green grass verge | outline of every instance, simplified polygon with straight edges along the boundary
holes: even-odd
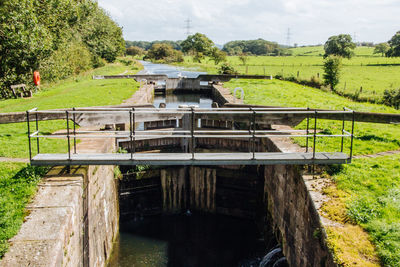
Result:
[[[343,63],[343,68],[341,74],[340,82],[336,90],[347,95],[357,95],[359,99],[369,100],[373,102],[379,102],[382,98],[385,89],[396,89],[400,88],[400,77],[398,74],[400,70],[400,58],[387,58],[372,54],[374,48],[362,47],[357,47],[355,51],[356,56],[349,60],[344,58]],[[245,66],[236,55],[227,57],[227,61],[241,74],[272,75],[280,75],[284,77],[297,77],[301,79],[308,80],[312,77],[318,77],[322,81],[323,69],[323,47],[304,47],[294,49],[294,56],[279,57],[265,56],[250,56]],[[185,57],[185,61],[178,65],[193,67],[197,67],[210,73],[217,73],[218,68],[211,59],[206,59],[201,63],[194,63],[191,57]]]
[[[345,165],[341,168],[330,168],[332,176],[339,189],[349,194],[351,200],[341,208],[346,207],[345,213],[367,231],[376,247],[378,255],[385,266],[400,266],[400,155],[363,159],[354,159],[352,164]],[[399,113],[399,111],[382,105],[362,103],[358,103],[336,95],[316,89],[304,87],[293,83],[277,80],[232,80],[224,85],[232,90],[236,87],[242,87],[245,93],[245,103],[262,105],[292,107],[303,107],[333,109],[340,109],[345,106],[358,111],[393,113]],[[355,131],[354,150],[355,155],[373,154],[378,152],[400,149],[400,125],[396,125],[365,123],[356,123]],[[332,138],[320,138],[317,142],[317,151],[337,151],[340,147],[340,139]],[[340,133],[341,123],[328,120],[318,120],[318,128],[328,134]],[[301,145],[306,144],[303,138],[294,140]],[[305,121],[296,127],[305,129]],[[351,126],[347,122],[347,127]]]
[[[32,167],[22,163],[16,163],[0,162],[0,259],[8,249],[8,244],[7,240],[14,236],[18,231],[26,214],[25,206],[34,194],[36,191],[37,184],[43,175],[46,173],[47,169],[45,168]]]
[[[44,86],[41,91],[35,94],[32,98],[2,100],[0,103],[0,112],[11,112],[24,111],[36,107],[40,109],[49,109],[66,108],[88,106],[95,106],[119,104],[125,99],[129,98],[138,89],[138,83],[132,79],[98,80],[92,80],[92,75],[112,75],[121,73],[132,68],[138,69],[134,66],[126,66],[120,63],[115,63],[88,72],[79,76],[62,81],[55,84],[49,84]]]
[[[21,158],[28,158],[29,156],[27,132],[27,123],[14,123],[12,124],[0,124],[0,141],[2,145],[0,147],[0,157]],[[41,153],[65,153],[67,150],[67,141],[63,139],[46,139],[40,138],[40,145]],[[59,130],[65,129],[66,127],[65,121],[43,121],[39,123],[39,128],[42,134],[47,135]],[[36,153],[36,139],[32,139],[32,148]],[[31,129],[33,130],[34,126],[33,124]]]
[[[377,248],[378,255],[385,266],[400,266],[400,155],[394,155],[375,158],[355,159],[352,164],[343,166],[343,170],[332,177],[336,182],[338,189],[350,193],[351,199],[348,203],[348,216],[367,230]]]

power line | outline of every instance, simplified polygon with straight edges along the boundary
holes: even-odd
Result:
[[[191,33],[191,27],[192,29],[191,22],[192,22],[190,18],[189,18],[185,20],[186,25],[185,27],[186,31],[186,35],[189,36]]]

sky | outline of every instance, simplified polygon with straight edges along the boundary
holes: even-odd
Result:
[[[288,44],[288,30],[289,28],[289,44],[307,45],[322,44],[331,36],[343,33],[350,34],[355,41],[367,41],[377,43],[388,41],[400,28],[400,0],[224,0],[98,0],[99,5],[104,8],[123,29],[124,40],[136,41],[141,40],[149,41],[158,40],[183,40],[187,37],[186,32],[186,20],[190,19],[191,33],[201,32],[205,34],[217,44],[222,44],[234,40],[247,40],[261,38],[283,44]]]

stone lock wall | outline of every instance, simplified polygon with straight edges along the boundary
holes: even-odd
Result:
[[[268,166],[264,166],[264,201],[267,209],[269,220],[273,226],[275,235],[277,239],[282,245],[283,252],[291,266],[301,267],[302,266],[336,266],[326,244],[325,240],[326,234],[321,222],[320,217],[305,183],[300,167],[292,165],[272,165]],[[281,151],[287,149],[296,149],[294,145],[282,138],[277,138],[274,140],[267,140],[268,151]]]
[[[69,266],[73,267],[80,266],[105,266],[111,251],[114,239],[118,236],[119,218],[118,191],[118,180],[114,178],[114,166],[87,166],[55,167],[51,169],[38,186],[38,191],[31,203],[27,207],[28,215],[17,235],[10,240],[10,248],[0,262],[0,266]],[[114,140],[97,139],[81,142],[78,146],[79,152],[104,152],[114,150]]]
[[[86,223],[88,227],[89,259],[89,266],[105,266],[108,259],[111,253],[113,243],[118,235],[119,227],[119,214],[118,191],[118,180],[114,178],[114,166],[106,166],[89,166],[88,195],[88,222]]]

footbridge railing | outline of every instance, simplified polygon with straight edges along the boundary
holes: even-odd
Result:
[[[341,164],[350,163],[352,158],[354,130],[354,111],[347,109],[336,111],[321,111],[297,108],[221,108],[205,109],[194,107],[174,109],[138,108],[79,108],[63,111],[42,111],[33,109],[26,112],[28,133],[29,154],[32,165],[177,165],[227,165],[310,164]],[[122,153],[86,153],[79,151],[78,140],[91,139],[98,138],[112,138],[129,142],[129,150]],[[248,152],[223,151],[215,152],[205,151],[197,146],[196,141],[201,138],[243,139],[248,141]],[[182,140],[181,150],[177,152],[136,152],[135,141],[156,138],[173,138]],[[304,152],[270,152],[257,149],[256,143],[266,139],[283,138],[295,138],[304,144]],[[54,134],[48,134],[41,132],[38,118],[40,114],[50,113],[64,114],[65,124],[65,131]],[[126,125],[128,130],[115,131],[77,129],[77,121],[83,117],[87,120],[101,121],[103,123],[117,123]],[[325,117],[330,114],[342,117],[341,130],[336,134],[328,134],[318,130],[318,122],[321,117]],[[41,139],[58,138],[65,139],[67,153],[43,153],[41,146]],[[152,120],[177,120],[177,127],[153,130],[145,130],[141,124]],[[230,121],[240,123],[232,123],[232,129],[213,129],[201,127],[201,121],[210,119]],[[260,125],[288,124],[294,120],[299,121],[306,120],[306,129],[291,129],[277,130],[260,127]],[[323,138],[339,138],[337,151],[330,152],[318,150],[316,141]],[[350,115],[353,119],[350,126],[346,125],[346,119]]]

